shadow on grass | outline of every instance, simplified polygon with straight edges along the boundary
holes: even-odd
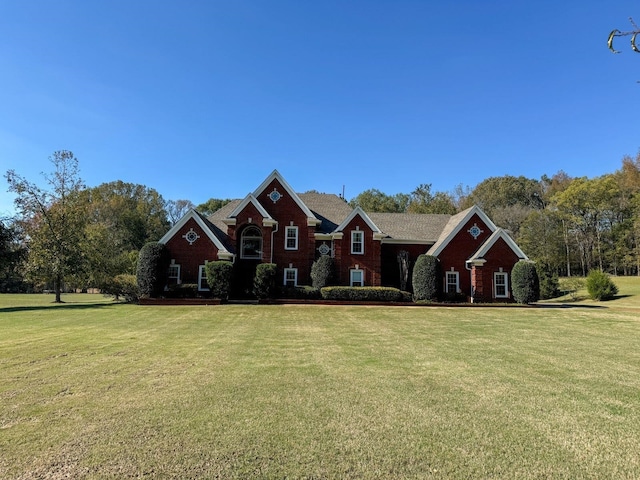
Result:
[[[0,312],[22,312],[31,311],[48,310],[53,308],[57,309],[72,310],[77,310],[101,308],[111,306],[118,303],[90,303],[76,304],[54,303],[48,305],[28,306],[0,307]]]
[[[586,309],[604,309],[608,307],[601,305],[579,304],[572,303],[537,303],[536,306],[540,308],[563,308]]]

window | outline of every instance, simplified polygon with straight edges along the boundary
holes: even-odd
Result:
[[[298,269],[296,268],[285,268],[284,271],[284,285],[287,286],[293,286],[293,287],[297,286],[297,277]]]
[[[494,272],[494,298],[508,298],[508,280],[507,273],[503,272]]]
[[[351,254],[364,254],[364,234],[361,230],[351,231]]]
[[[285,250],[298,250],[298,226],[287,226],[285,230],[286,233],[285,238]]]
[[[198,282],[198,290],[201,291],[209,291],[209,288],[206,275],[205,265],[200,265],[199,267]]]
[[[459,290],[459,272],[453,271],[447,271],[446,274],[446,282],[445,289],[446,293],[457,293]]]
[[[262,235],[260,229],[254,226],[249,226],[242,232],[241,239],[241,258],[246,259],[261,259],[262,255]]]
[[[179,264],[171,263],[170,267],[169,265],[168,276],[169,284],[179,284],[180,282],[180,266]],[[171,261],[174,262],[174,260]]]
[[[355,287],[364,286],[364,274],[363,270],[357,269],[354,269],[350,270],[350,286]]]

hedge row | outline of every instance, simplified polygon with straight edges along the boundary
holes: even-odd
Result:
[[[392,302],[411,301],[410,294],[403,292],[397,288],[387,287],[352,287],[335,286],[331,287],[325,287],[320,290],[322,298],[326,300],[359,301],[369,301]]]

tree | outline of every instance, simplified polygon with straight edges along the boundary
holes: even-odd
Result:
[[[232,201],[229,199],[218,199],[212,198],[207,201],[203,203],[196,206],[196,210],[202,214],[208,216],[212,214],[221,208]]]
[[[24,291],[26,287],[23,281],[23,276],[18,272],[19,266],[25,261],[27,252],[24,246],[20,243],[18,227],[15,222],[8,219],[0,219],[0,292],[17,292]]]
[[[115,277],[122,274],[135,274],[138,251],[147,243],[158,240],[169,228],[164,200],[158,192],[146,186],[118,181],[112,181],[83,191],[81,197],[86,209],[88,222],[81,243],[86,266],[83,276],[83,282],[92,287],[104,288],[112,284]]]
[[[21,223],[28,238],[29,254],[28,260],[30,271],[37,278],[52,281],[55,294],[55,302],[61,302],[61,293],[64,280],[81,270],[82,264],[80,244],[85,223],[85,215],[78,197],[84,185],[79,176],[78,161],[71,151],[61,150],[53,153],[49,159],[55,168],[51,174],[43,174],[50,190],[43,189],[18,174],[13,170],[9,170],[5,176],[9,184],[9,191],[16,193],[15,205],[21,217]]]
[[[409,203],[406,209],[408,213],[441,214],[448,214],[452,215],[458,212],[453,198],[449,193],[441,192],[431,193],[431,184],[421,184],[411,193]]]
[[[166,202],[166,209],[169,220],[172,226],[176,224],[189,210],[195,208],[194,204],[188,200],[180,199],[182,200],[170,200]]]
[[[616,37],[631,36],[630,46],[633,51],[640,54],[640,48],[636,44],[636,36],[640,33],[640,29],[631,16],[629,20],[633,28],[631,31],[621,31],[617,29],[612,30],[609,35],[607,43],[609,49],[614,53],[621,53],[614,48],[614,40]]]
[[[353,208],[360,206],[365,212],[379,212],[400,213],[405,212],[409,201],[409,196],[405,194],[388,195],[376,189],[370,189],[361,193],[349,202],[349,205]]]

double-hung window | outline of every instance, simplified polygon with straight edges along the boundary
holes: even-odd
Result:
[[[285,230],[285,250],[298,250],[298,226],[287,226]]]
[[[351,231],[351,254],[364,254],[364,232],[359,230],[354,230],[356,231]]]
[[[508,298],[508,274],[505,272],[494,272],[494,298]]]
[[[205,265],[200,265],[199,267],[198,280],[198,291],[209,291],[209,287],[207,279]]]
[[[445,289],[446,293],[457,293],[459,290],[459,272],[453,271],[446,271],[446,282]]]
[[[354,269],[350,270],[350,286],[355,287],[359,287],[364,286],[364,271],[360,269]]]
[[[296,268],[285,268],[284,271],[284,285],[293,287],[297,286],[297,277],[298,269]]]
[[[169,265],[168,276],[169,284],[179,284],[180,282],[180,265],[178,264],[173,263],[173,259],[172,262],[170,266]]]

